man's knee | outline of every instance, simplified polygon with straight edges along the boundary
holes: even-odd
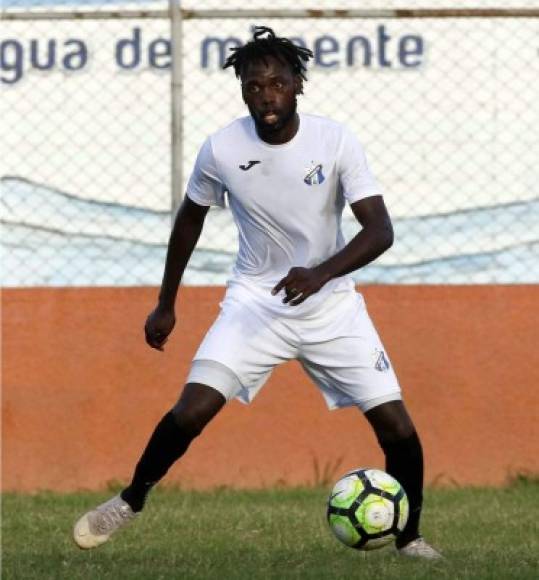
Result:
[[[381,405],[372,409],[366,413],[366,417],[375,431],[376,436],[381,445],[395,443],[402,440],[407,439],[415,433],[415,427],[402,402],[403,401],[392,401]]]
[[[224,397],[213,388],[203,385],[193,383],[189,383],[185,387],[183,392],[180,398],[171,411],[175,421],[179,428],[187,435],[194,438],[201,434],[205,427],[224,405],[226,401]]]
[[[407,422],[396,422],[380,430],[376,431],[376,435],[381,445],[386,443],[390,444],[407,439],[415,433],[414,425]]]
[[[191,438],[194,438],[200,435],[207,423],[204,416],[195,409],[187,409],[183,408],[177,403],[171,410],[174,419],[177,425],[182,432],[183,433]]]

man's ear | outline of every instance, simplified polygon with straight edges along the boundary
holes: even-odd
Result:
[[[294,80],[295,94],[298,95],[302,95],[303,93],[303,80],[301,76],[299,75],[295,75]]]

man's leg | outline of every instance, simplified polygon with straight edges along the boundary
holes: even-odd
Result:
[[[142,510],[148,492],[167,472],[174,462],[186,452],[192,440],[200,434],[204,428],[226,403],[225,397],[217,390],[205,385],[196,383],[187,383],[177,404],[158,423],[136,467],[131,484],[118,495],[84,515],[74,526],[74,540],[82,549],[94,548],[107,541],[111,534],[133,519],[138,511]]]
[[[402,401],[396,400],[381,404],[367,411],[365,415],[373,428],[386,457],[386,471],[398,480],[405,489],[409,502],[410,510],[408,522],[402,533],[397,539],[396,544],[399,554],[410,557],[434,560],[441,558],[441,554],[429,545],[420,535],[419,526],[423,497],[423,455],[420,441],[412,421]]]
[[[188,383],[176,405],[161,419],[151,437],[136,467],[133,478],[129,486],[121,492],[121,496],[131,507],[136,512],[141,511],[148,493],[153,486],[165,475],[174,462],[180,458],[187,450],[192,441],[200,434],[204,428],[226,403],[225,397],[218,391],[205,385],[194,383]]]
[[[409,519],[403,532],[397,540],[397,548],[401,547],[416,539],[420,536],[419,529],[419,523],[423,497],[423,457],[421,444],[412,421],[408,414],[402,400],[384,403],[366,412],[365,416],[373,428],[386,457],[386,471],[398,480],[404,488],[408,497],[410,509]]]
[[[401,555],[434,560],[441,558],[440,554],[422,538],[419,532],[419,520],[423,503],[423,450],[413,423],[402,401],[390,401],[367,411],[365,415],[372,426],[386,457],[386,471],[391,475],[404,487],[410,506],[410,513],[407,524],[402,533],[397,539],[396,545]]]

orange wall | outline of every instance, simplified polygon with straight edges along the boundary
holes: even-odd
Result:
[[[100,489],[110,481],[126,481],[157,420],[174,404],[197,346],[217,312],[223,288],[182,288],[179,300],[179,323],[163,354],[145,347],[142,324],[156,297],[156,288],[12,289],[3,291],[3,488],[8,491]],[[426,482],[442,484],[501,484],[515,471],[539,472],[538,436],[538,286],[372,286],[364,289],[368,307],[396,367],[408,404],[426,448]],[[182,461],[173,467],[166,481],[199,488],[226,485],[246,487],[315,483],[318,471],[329,470],[333,477],[355,466],[383,466],[383,457],[365,420],[355,408],[328,412],[322,398],[294,362],[278,368],[251,407],[233,401],[211,424]]]

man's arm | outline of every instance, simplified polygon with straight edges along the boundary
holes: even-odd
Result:
[[[392,224],[383,200],[382,196],[376,195],[357,201],[350,206],[362,229],[343,249],[324,262],[313,268],[292,268],[286,277],[281,280],[272,291],[273,295],[284,288],[286,292],[283,302],[297,305],[316,292],[331,279],[344,275],[364,266],[374,260],[391,246],[393,242],[393,231]]]
[[[175,318],[174,307],[181,278],[201,233],[209,207],[199,205],[185,196],[176,216],[169,241],[164,273],[157,306],[148,317],[145,327],[146,341],[153,348],[162,350],[167,339],[175,324]]]
[[[324,283],[333,278],[347,274],[368,264],[379,256],[392,246],[394,238],[392,224],[382,196],[378,195],[366,198],[354,203],[350,206],[355,217],[363,228],[343,249],[326,261],[322,263],[316,268],[326,279]]]

